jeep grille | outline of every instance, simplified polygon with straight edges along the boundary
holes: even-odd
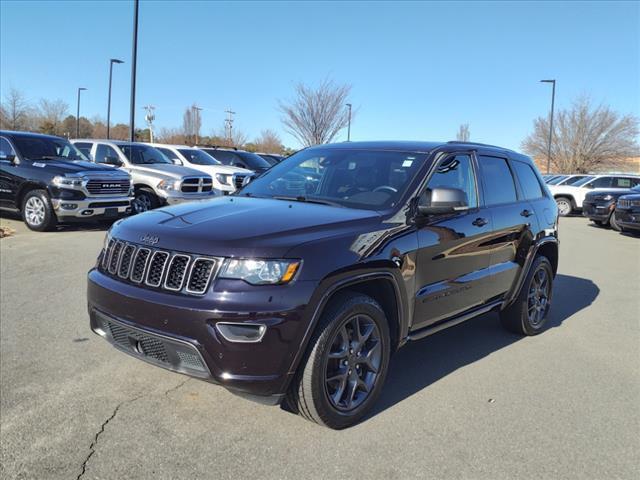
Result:
[[[115,239],[111,239],[105,250],[99,263],[102,272],[112,277],[129,282],[151,288],[192,295],[204,295],[212,280],[217,273],[222,262],[222,258],[212,257],[206,257],[145,247]]]

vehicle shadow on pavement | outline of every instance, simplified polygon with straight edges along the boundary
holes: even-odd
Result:
[[[501,327],[497,313],[489,313],[442,331],[424,339],[410,343],[399,350],[392,358],[387,378],[380,398],[369,417],[373,417],[450,374],[458,369],[477,361],[498,350],[519,341],[523,337],[510,333]],[[592,304],[600,291],[597,285],[590,280],[566,275],[556,275],[553,301],[549,319],[546,329],[560,327],[562,323],[576,313]]]

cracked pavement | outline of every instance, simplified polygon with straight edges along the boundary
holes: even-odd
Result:
[[[640,474],[640,239],[589,226],[585,218],[562,218],[560,273],[556,285],[551,328],[538,337],[521,339],[502,331],[494,314],[484,316],[405,347],[393,360],[387,384],[373,415],[359,426],[338,433],[319,427],[281,409],[255,404],[234,396],[224,389],[140,362],[113,349],[89,330],[85,300],[86,272],[94,262],[105,235],[102,230],[74,228],[45,234],[28,232],[20,222],[5,218],[0,221],[16,230],[14,236],[0,240],[0,477],[9,479],[216,478],[452,478],[477,479],[560,478],[637,478]]]

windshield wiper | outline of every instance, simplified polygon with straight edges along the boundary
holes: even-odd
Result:
[[[305,196],[300,195],[298,196],[273,196],[272,198],[280,200],[293,201],[301,202],[306,203],[312,203],[325,205],[344,208],[344,205],[334,202],[327,200],[314,198],[310,198]]]

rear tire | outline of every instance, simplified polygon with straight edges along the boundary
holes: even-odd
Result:
[[[558,207],[558,211],[559,215],[564,217],[570,215],[574,209],[573,203],[571,199],[567,197],[557,197],[555,200]]]
[[[290,408],[308,420],[333,429],[342,429],[354,425],[368,413],[381,392],[388,369],[390,353],[390,335],[387,320],[381,306],[370,297],[354,292],[346,292],[334,298],[323,314],[309,344],[308,351],[297,372],[288,393],[287,402]]]
[[[597,220],[592,220],[594,224],[600,227],[602,227],[604,225],[603,221]]]
[[[532,264],[518,297],[512,304],[500,313],[500,321],[506,329],[515,333],[528,336],[539,334],[546,323],[551,303],[553,288],[553,272],[551,264],[545,256],[537,256]]]
[[[53,229],[57,224],[57,218],[54,211],[49,197],[46,191],[41,189],[28,191],[23,199],[22,206],[22,217],[28,228],[34,231],[47,231]]]

